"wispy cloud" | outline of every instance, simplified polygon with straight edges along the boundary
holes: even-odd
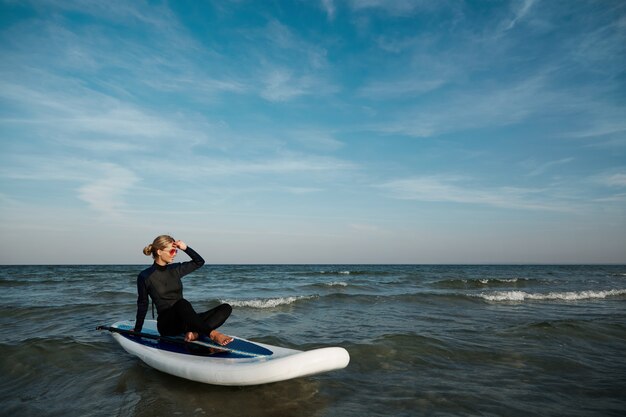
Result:
[[[171,13],[168,8],[149,4],[144,1],[127,2],[120,0],[113,0],[106,2],[101,2],[97,0],[29,0],[37,7],[56,11],[77,12],[102,19],[128,23],[132,23],[141,22],[156,26],[162,29],[171,26],[173,22],[177,20],[175,15]]]
[[[261,65],[253,69],[260,82],[259,94],[268,101],[279,102],[289,101],[301,96],[330,94],[336,91],[334,84],[325,74],[329,66],[326,50],[322,47],[298,36],[288,27],[277,20],[271,20],[263,29],[254,28],[249,31],[255,39],[255,47],[261,41],[263,48],[251,51]]]
[[[139,179],[133,172],[116,164],[110,163],[98,163],[95,167],[97,175],[85,184],[78,188],[78,197],[85,202],[93,209],[108,216],[118,216],[121,209],[126,208],[125,198],[132,190]]]
[[[594,198],[593,201],[599,203],[603,203],[605,208],[607,204],[613,203],[617,203],[620,211],[623,213],[625,212],[626,192],[626,170],[622,167],[620,168],[610,169],[590,177],[586,182],[597,188],[599,186],[600,190],[596,190],[596,194],[602,195]]]
[[[336,175],[340,172],[356,170],[358,166],[352,162],[330,157],[322,157],[311,155],[291,154],[273,157],[267,157],[260,159],[246,159],[197,157],[190,160],[187,166],[179,165],[168,170],[171,174],[178,173],[184,178],[195,178],[199,176],[218,177],[226,177],[230,178],[241,175],[294,174],[300,173]],[[158,165],[158,161],[148,161],[148,165]]]
[[[265,40],[266,46],[265,53],[271,54],[274,58],[282,61],[284,59],[291,59],[294,55],[300,58],[297,62],[292,62],[292,64],[303,64],[312,69],[320,69],[328,66],[327,53],[325,48],[321,46],[303,38],[295,33],[287,26],[276,20],[270,20],[262,32],[260,37]]]
[[[299,71],[288,67],[274,66],[268,66],[259,74],[260,84],[259,95],[265,99],[272,102],[286,102],[302,96],[321,96],[331,94],[337,90],[336,86],[324,78],[317,75],[309,71]]]
[[[345,143],[337,139],[333,133],[312,129],[310,130],[295,130],[290,133],[290,136],[296,141],[302,144],[306,147],[315,150],[330,152],[335,151],[345,146]]]
[[[377,185],[377,188],[384,190],[392,197],[398,199],[450,203],[484,205],[511,209],[571,212],[575,210],[570,203],[556,201],[548,197],[549,193],[548,189],[523,188],[506,186],[494,187],[486,187],[476,186],[465,178],[450,176],[424,176],[399,179],[390,181]]]
[[[400,117],[381,124],[371,126],[372,130],[388,133],[395,133],[418,137],[427,137],[449,132],[479,128],[487,126],[503,126],[516,123],[545,108],[552,99],[544,89],[545,81],[543,77],[533,77],[518,83],[504,87],[498,86],[486,89],[459,92],[438,103],[431,104],[427,106],[415,106]]]
[[[403,97],[413,97],[431,91],[435,90],[445,84],[447,80],[443,78],[432,78],[428,79],[414,78],[409,79],[388,81],[378,81],[372,82],[361,88],[357,94],[361,96],[373,99],[395,99]]]
[[[328,17],[329,20],[334,20],[336,13],[336,8],[334,0],[321,0],[321,4],[323,9],[326,13]]]
[[[600,184],[610,187],[626,187],[626,170],[621,172],[613,172],[601,174],[596,177],[596,181]]]
[[[33,17],[29,24],[11,26],[2,34],[5,47],[0,53],[3,59],[14,64],[3,68],[3,78],[14,83],[23,83],[31,86],[42,85],[41,81],[26,79],[36,71],[45,79],[54,75],[76,82],[85,78],[89,83],[78,83],[84,87],[135,100],[146,93],[147,88],[153,91],[170,93],[174,92],[185,93],[192,99],[206,102],[221,93],[243,94],[252,91],[250,85],[238,78],[236,71],[225,71],[223,62],[230,62],[217,52],[198,42],[179,21],[170,9],[141,2],[89,2],[71,1],[67,2],[46,1],[36,2],[41,15]],[[63,13],[75,13],[91,16],[99,23],[91,25],[72,25],[60,18],[44,16],[47,9]],[[111,22],[127,30],[111,31],[103,22]],[[31,25],[36,25],[38,30],[33,31]]]
[[[518,4],[514,12],[514,17],[505,25],[504,29],[505,31],[510,30],[515,27],[516,24],[527,16],[531,10],[533,6],[538,0],[521,0]]]
[[[66,195],[68,191],[74,193],[69,198],[74,197],[86,203],[92,209],[105,216],[117,216],[118,211],[126,206],[126,198],[141,179],[131,170],[116,163],[56,155],[27,154],[29,155],[13,155],[12,165],[5,164],[0,171],[0,178],[8,181],[25,180],[38,183],[45,188],[55,187],[60,195]],[[67,201],[68,206],[72,205],[71,201]]]
[[[290,70],[282,68],[274,68],[263,77],[262,82],[264,86],[261,92],[261,96],[270,101],[278,102],[279,101],[287,101],[310,92],[313,84],[307,77],[303,77],[297,78]]]
[[[568,139],[575,139],[583,141],[590,147],[603,148],[624,148],[626,144],[626,106],[603,97],[613,94],[609,89],[602,88],[595,92],[582,92],[568,100],[565,96],[562,103],[567,105],[572,113],[577,113],[578,117],[569,126],[563,127],[560,137]],[[616,91],[619,86],[615,86]]]
[[[622,203],[626,202],[626,193],[618,193],[620,194],[615,194],[610,196],[598,198],[593,199],[594,202],[603,203]]]
[[[0,96],[10,100],[16,109],[26,109],[18,116],[0,119],[0,125],[18,127],[30,126],[32,136],[35,131],[39,135],[30,139],[39,138],[47,142],[86,149],[112,152],[118,150],[146,149],[147,144],[155,145],[155,141],[163,141],[184,137],[187,145],[198,143],[210,143],[209,133],[214,129],[206,120],[179,114],[165,114],[88,89],[57,77],[48,77],[54,81],[53,87],[43,87],[36,89],[23,85],[7,83],[0,83]]]
[[[86,178],[91,178],[88,170],[91,165],[91,163],[82,159],[73,157],[67,157],[63,158],[58,155],[46,155],[39,152],[38,153],[20,154],[12,153],[10,161],[0,166],[0,177],[6,180],[58,181],[70,182],[78,184]],[[41,150],[45,153],[46,149]]]
[[[168,196],[174,191],[171,184],[176,184],[176,189],[187,189],[191,187],[211,190],[226,187],[218,194],[222,196],[227,194],[240,195],[273,192],[296,195],[309,194],[322,191],[327,185],[325,178],[332,178],[336,181],[343,173],[356,171],[359,167],[351,162],[330,157],[321,157],[303,154],[288,153],[278,156],[253,159],[240,157],[220,158],[186,154],[170,154],[165,158],[147,155],[140,156],[131,155],[124,159],[131,158],[132,166],[111,162],[95,157],[91,159],[63,156],[62,149],[50,154],[13,154],[11,161],[0,166],[0,179],[7,181],[27,181],[34,182],[45,188],[53,186],[69,198],[73,198],[85,202],[89,208],[105,216],[118,217],[130,207],[132,201],[136,203],[147,196],[151,198]],[[242,184],[237,183],[242,178],[246,181]],[[199,201],[205,201],[207,197],[200,197]]]
[[[428,0],[350,0],[349,3],[353,10],[363,10],[374,9],[381,10],[391,15],[397,16],[414,13],[419,10],[436,8],[436,3]]]
[[[537,176],[543,174],[547,171],[559,166],[571,163],[576,159],[568,156],[568,158],[561,158],[561,159],[544,162],[540,162],[534,159],[530,160],[523,161],[521,165],[530,171],[525,175],[530,176]]]

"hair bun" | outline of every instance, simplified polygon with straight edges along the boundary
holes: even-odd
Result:
[[[152,254],[153,245],[152,244],[148,244],[143,250],[144,255],[149,256]]]

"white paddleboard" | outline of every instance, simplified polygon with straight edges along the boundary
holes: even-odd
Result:
[[[255,385],[276,382],[344,368],[348,365],[350,358],[347,351],[340,347],[331,347],[302,351],[253,342],[235,337],[234,341],[223,347],[216,344],[207,338],[202,338],[198,341],[187,343],[181,337],[160,337],[154,320],[146,320],[141,333],[144,337],[135,336],[129,333],[134,327],[134,321],[121,321],[103,329],[110,330],[113,337],[128,353],[136,356],[151,367],[166,373],[194,381],[210,384],[236,386]]]

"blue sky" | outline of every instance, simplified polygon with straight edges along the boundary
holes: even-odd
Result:
[[[148,263],[140,250],[158,234],[167,233],[188,242],[211,263],[626,263],[626,4],[622,1],[428,1],[424,0],[198,1],[144,2],[140,1],[0,0],[0,230],[7,248],[0,253],[0,263]]]

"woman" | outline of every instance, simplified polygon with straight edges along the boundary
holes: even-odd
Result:
[[[183,298],[183,291],[181,278],[204,265],[204,259],[182,241],[175,241],[171,236],[161,235],[154,239],[153,243],[144,248],[143,253],[148,256],[152,256],[154,260],[153,265],[141,272],[137,280],[138,297],[137,302],[138,307],[134,331],[141,332],[148,308],[148,295],[152,300],[158,312],[157,327],[160,334],[166,336],[171,336],[185,333],[185,341],[197,340],[200,334],[206,335],[220,345],[225,345],[231,342],[231,338],[215,330],[223,324],[232,312],[232,307],[227,304],[222,304],[215,308],[198,315],[189,302]],[[172,264],[179,248],[192,258],[190,262]]]

